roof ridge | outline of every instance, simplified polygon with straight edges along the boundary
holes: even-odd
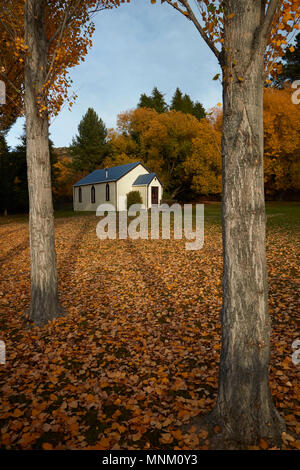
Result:
[[[140,162],[142,161],[137,161],[135,162],[131,162],[119,165],[109,167],[105,167],[99,168],[93,171],[93,172],[96,171],[102,171],[107,169],[108,170],[114,168],[119,168],[125,166],[136,164],[142,163]]]
[[[107,182],[112,181],[116,181],[122,177],[130,171],[135,168],[140,164],[144,166],[141,161],[135,161],[137,162],[132,162],[110,167],[96,169],[94,170],[72,186],[78,186],[86,184],[93,184]],[[106,173],[107,170],[107,175]]]

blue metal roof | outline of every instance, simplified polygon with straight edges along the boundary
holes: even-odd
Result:
[[[94,171],[82,179],[78,182],[73,185],[75,186],[79,186],[83,185],[99,183],[112,181],[116,181],[126,174],[132,169],[142,163],[140,162],[133,162],[135,163],[130,163],[106,169],[100,169]],[[106,178],[106,170],[108,173]]]
[[[137,178],[134,182],[133,185],[134,186],[148,185],[152,180],[153,178],[157,176],[156,174],[152,172],[152,173],[140,175]]]

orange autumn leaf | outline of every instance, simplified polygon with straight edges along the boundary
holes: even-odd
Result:
[[[159,440],[160,440],[161,443],[165,444],[169,444],[173,442],[173,436],[171,434],[167,433],[166,433],[162,435]]]
[[[25,348],[16,349],[15,367],[1,370],[0,381],[2,408],[9,425],[1,444],[6,448],[17,446],[22,449],[34,449],[42,434],[51,433],[52,447],[107,450],[121,446],[125,448],[143,445],[153,448],[152,431],[168,440],[170,434],[173,439],[169,444],[158,441],[158,445],[181,449],[210,448],[208,432],[194,426],[183,436],[179,425],[198,413],[208,413],[214,405],[217,381],[220,334],[219,314],[221,310],[220,285],[216,281],[222,277],[221,255],[222,249],[220,227],[207,218],[207,242],[201,253],[201,259],[188,255],[181,240],[171,240],[166,248],[166,240],[156,240],[150,244],[140,240],[136,241],[133,255],[128,245],[109,240],[99,241],[94,235],[96,218],[92,215],[78,216],[56,220],[59,270],[64,289],[68,315],[36,331],[24,329],[18,315],[2,314],[8,331],[18,331],[17,344]],[[286,410],[292,410],[285,416],[288,428],[287,435],[293,436],[300,416],[295,399],[298,388],[297,369],[293,365],[287,344],[291,344],[295,334],[295,324],[291,318],[297,317],[297,291],[291,274],[296,267],[294,235],[287,234],[276,226],[270,226],[267,234],[269,275],[272,280],[270,287],[270,308],[274,319],[273,356],[270,371],[272,393]],[[14,282],[15,291],[7,290],[0,286],[1,302],[16,306],[29,282],[27,222],[13,218],[10,224],[0,225],[0,236],[5,234],[0,245],[0,258],[9,253],[10,258],[2,267],[5,278]],[[45,376],[45,372],[63,364],[65,368],[64,379],[57,390]],[[26,418],[13,416],[16,410],[22,411],[18,404],[10,402],[11,396],[28,403],[25,410]],[[36,356],[37,345],[42,345],[46,334],[53,339],[43,356]],[[153,312],[156,304],[164,315],[168,315],[169,323],[161,323]],[[297,449],[299,437],[293,441],[284,434],[284,448]],[[200,276],[203,281],[203,292],[199,294],[196,278]],[[176,290],[166,293],[165,284],[172,285],[177,282]],[[183,335],[190,338],[188,351],[181,340]],[[78,252],[70,254],[69,248],[78,242]],[[150,286],[147,291],[141,289],[146,278]],[[132,269],[131,259],[143,261]],[[103,273],[109,277],[109,282],[103,284]],[[169,384],[161,383],[162,376],[168,378]],[[15,249],[18,245],[26,246],[22,252]],[[75,344],[78,349],[76,359],[73,354]],[[22,270],[26,267],[28,275],[26,279]],[[202,336],[202,331],[210,332],[210,336]],[[211,264],[212,252],[217,261]],[[89,395],[94,398],[91,402],[85,398]],[[220,205],[213,205],[214,213]],[[278,212],[286,210],[281,205]],[[113,356],[115,361],[105,361]],[[80,288],[74,289],[77,281]],[[20,373],[23,379],[20,387]]]
[[[214,426],[214,433],[216,434],[220,433],[221,429],[219,425],[215,425],[217,426]]]
[[[268,448],[268,444],[262,437],[259,441],[259,447],[262,449],[266,450]]]
[[[45,450],[53,450],[53,445],[50,443],[46,443],[48,442],[42,444],[42,448]]]

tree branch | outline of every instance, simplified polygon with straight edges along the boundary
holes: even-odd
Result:
[[[69,12],[65,20],[65,25],[64,27],[68,26],[71,21],[73,20],[76,15],[78,9],[82,0],[75,0],[73,7],[73,9],[71,5],[67,5],[66,8],[66,12],[69,11]],[[94,9],[89,11],[89,15],[93,16],[92,15],[98,12],[108,8],[107,6],[103,5],[102,1],[100,0],[99,0],[97,5],[96,5]],[[49,40],[49,44],[51,44],[61,32],[62,25],[60,25],[52,36]]]
[[[61,23],[55,32],[49,40],[48,43],[49,45],[55,40],[58,35],[63,33],[64,28],[68,25],[73,18],[73,14],[76,10],[77,8],[80,4],[80,0],[76,0],[73,10],[71,7],[71,4],[67,5],[65,11],[62,22]]]
[[[267,42],[271,29],[273,20],[277,9],[279,5],[280,1],[281,0],[270,0],[270,2],[263,21],[259,35],[258,41],[259,43],[263,40]],[[265,0],[262,0],[262,3],[265,4]]]
[[[54,51],[47,75],[45,81],[46,84],[51,77],[52,70],[57,52],[58,49],[61,44],[63,36],[65,30],[76,16],[79,7],[82,0],[75,0],[72,7],[72,4],[67,5],[63,17],[62,21],[60,25],[52,36],[48,42],[48,46],[56,39],[59,34],[59,38],[54,50]],[[101,0],[98,0],[98,3],[93,10],[90,11],[89,14],[92,15],[106,8],[102,3]]]
[[[194,14],[192,9],[189,4],[189,0],[179,0],[180,3],[185,7],[188,14],[186,17],[193,22],[196,28],[206,43],[212,51],[220,63],[221,63],[221,54],[220,52],[215,46],[211,40],[206,34],[198,20]],[[182,10],[179,8],[177,2],[173,3],[172,0],[162,0],[162,4],[165,1],[174,8],[184,14]]]
[[[256,31],[254,41],[254,48],[253,53],[250,58],[249,62],[244,73],[245,76],[247,76],[255,58],[263,47],[263,54],[266,48],[268,39],[271,29],[273,20],[277,9],[279,4],[282,0],[270,0],[266,13],[265,10],[266,4],[266,0],[261,0],[261,17],[260,24]]]
[[[11,103],[12,104],[17,108],[19,112],[19,116],[22,115],[23,111],[24,111],[22,107],[18,106],[20,105],[16,103],[16,99],[11,98],[8,94],[6,94],[6,98],[8,98]]]
[[[22,91],[18,89],[8,77],[6,74],[0,71],[0,76],[5,79],[14,90],[19,94],[23,93],[22,92]]]
[[[15,40],[15,36],[10,29],[9,29],[4,21],[3,22],[0,16],[0,22],[3,27],[6,31],[11,37],[13,41]]]
[[[50,65],[48,71],[45,81],[45,85],[47,83],[51,76],[55,59],[57,52],[58,49],[61,44],[62,39],[69,15],[69,7],[67,7],[61,24],[60,28],[57,29],[57,32],[59,32],[59,39],[55,47]],[[50,43],[49,41],[48,46]]]

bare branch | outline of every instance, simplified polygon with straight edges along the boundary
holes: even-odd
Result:
[[[7,94],[6,95],[6,99],[7,97],[11,104],[12,104],[18,109],[19,113],[19,115],[22,115],[23,111],[23,108],[19,106],[20,105],[16,103],[16,99],[12,98]]]
[[[63,33],[65,27],[73,20],[73,16],[80,4],[80,0],[76,0],[73,6],[73,8],[71,8],[71,4],[67,4],[66,7],[64,15],[61,23],[55,32],[49,40],[48,43],[49,45],[55,40],[57,36]]]
[[[11,83],[11,79],[10,81],[6,74],[0,71],[0,76],[5,79],[14,90],[19,94],[20,94],[23,92],[17,88],[13,83],[12,81]]]
[[[70,3],[66,8],[66,12],[67,10],[69,12],[65,21],[65,26],[63,27],[67,27],[70,24],[77,14],[78,13],[78,9],[82,0],[75,0],[75,2],[72,8]],[[98,3],[93,10],[90,10],[89,13],[90,17],[94,15],[95,13],[99,12],[108,8],[107,6],[103,4],[102,0],[99,0]],[[52,36],[49,40],[49,44],[51,44],[56,38],[60,33],[62,25],[60,25]]]
[[[60,27],[59,39],[55,47],[52,58],[47,75],[45,81],[45,83],[47,83],[51,76],[55,59],[57,54],[57,52],[61,43],[64,31],[68,20],[69,14],[69,6],[67,6],[62,22]],[[57,30],[58,32],[59,30],[59,29]]]
[[[266,0],[262,0],[261,11],[261,16],[260,25],[256,31],[254,49],[253,53],[250,58],[249,62],[244,73],[245,77],[247,75],[253,63],[255,58],[260,51],[263,46],[264,54],[266,48],[268,39],[271,29],[273,20],[279,5],[282,0],[270,0],[267,11],[265,11],[266,4]]]
[[[221,62],[221,54],[220,52],[215,46],[211,40],[207,35],[196,17],[192,9],[189,4],[189,0],[179,0],[179,1],[185,8],[187,13],[186,17],[193,22],[196,28],[206,43],[212,51],[217,58],[219,62],[220,64]],[[177,3],[178,2],[173,3],[172,0],[162,0],[162,2],[165,1],[174,8],[184,14],[183,10],[180,9]]]
[[[12,31],[8,28],[7,24],[0,18],[0,22],[3,27],[6,31],[11,37],[13,41],[15,40],[15,36]]]
[[[259,35],[259,41],[264,40],[266,45],[271,30],[272,24],[277,8],[278,9],[280,1],[282,0],[270,0],[267,11],[266,12]],[[261,3],[265,4],[265,0]]]
[[[180,8],[179,7],[177,2],[173,3],[172,0],[161,0],[161,3],[167,2],[170,5],[175,9],[181,13],[182,14],[186,13]],[[186,17],[189,19],[191,18]]]
[[[192,9],[189,4],[188,0],[181,0],[182,3],[186,8],[190,18],[196,27],[202,37],[206,43],[210,48],[220,63],[221,59],[221,54],[220,52],[215,46],[211,40],[204,31],[199,22],[194,14]]]

